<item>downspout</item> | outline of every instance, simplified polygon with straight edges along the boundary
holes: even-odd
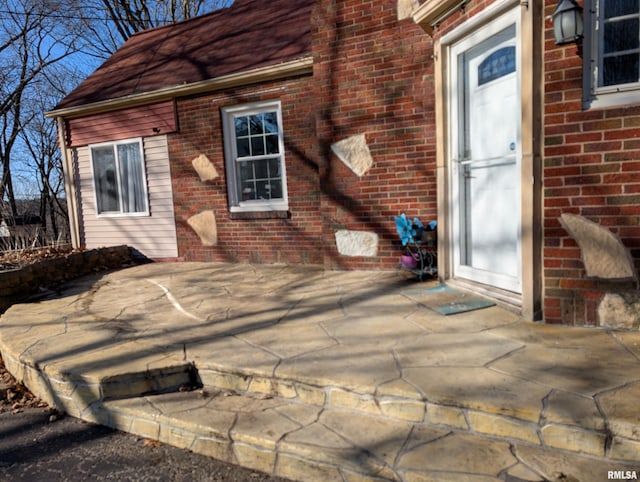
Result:
[[[80,248],[80,238],[77,205],[76,188],[74,178],[73,164],[69,157],[69,152],[66,145],[65,136],[65,127],[63,117],[58,116],[56,119],[63,171],[64,183],[67,205],[70,235],[73,248]]]

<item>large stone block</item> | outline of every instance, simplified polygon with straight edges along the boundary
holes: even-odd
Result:
[[[411,17],[413,12],[421,3],[417,0],[398,0],[397,9],[397,16],[398,20],[402,20]]]
[[[640,325],[640,294],[634,293],[606,293],[598,307],[598,316],[601,326],[617,329],[637,329]]]
[[[559,218],[563,226],[575,240],[581,248],[582,258],[587,275],[591,277],[606,279],[631,279],[638,280],[631,255],[617,236],[609,230],[581,216],[565,213]]]
[[[213,211],[204,211],[189,218],[187,222],[200,238],[203,245],[206,246],[213,246],[217,245],[217,228],[215,215]]]
[[[350,137],[332,144],[331,149],[338,158],[358,176],[361,177],[369,171],[373,164],[373,160],[367,144],[365,134],[361,134]]]
[[[341,255],[348,256],[356,256],[373,257],[377,255],[378,245],[378,236],[376,233],[360,231],[339,230],[335,234],[336,243],[338,251]]]
[[[217,179],[219,175],[214,165],[209,160],[206,155],[202,154],[201,155],[194,159],[193,158],[192,165],[196,171],[199,176],[200,180],[203,182],[211,181]]]

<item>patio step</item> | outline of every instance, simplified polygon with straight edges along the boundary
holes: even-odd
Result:
[[[546,481],[560,480],[595,481],[606,480],[608,469],[637,471],[637,460],[633,462],[558,448],[539,438],[534,441],[518,432],[544,433],[536,424],[460,407],[434,404],[427,401],[398,396],[358,393],[344,387],[315,385],[305,381],[283,380],[255,375],[204,370],[198,373],[190,363],[170,363],[143,371],[128,371],[99,378],[97,374],[55,373],[6,357],[5,362],[34,392],[73,416],[287,479],[309,482],[342,481],[444,481],[477,480]],[[193,389],[198,382],[206,382],[204,387]],[[175,390],[168,393],[149,392]]]
[[[488,401],[479,397],[475,400],[429,399],[399,384],[392,384],[382,390],[378,387],[347,386],[319,381],[276,378],[257,373],[199,369],[198,376],[205,389],[216,391],[220,390],[239,395],[262,398],[275,398],[325,409],[348,411],[391,421],[411,423],[423,427],[435,427],[507,439],[575,453],[623,461],[640,461],[640,443],[636,418],[624,410],[604,416],[601,407],[604,403],[624,406],[628,401],[614,392],[604,395],[597,400],[565,398],[566,394],[554,394],[544,400],[539,412],[531,412],[525,408],[521,410],[506,406],[502,398]],[[634,393],[639,389],[640,385],[627,387]],[[588,409],[593,402],[594,410]],[[493,387],[499,392],[501,387]]]
[[[105,401],[88,408],[81,418],[280,477],[311,482],[340,481],[432,481],[488,480],[541,481],[572,480],[585,482],[607,480],[607,470],[637,470],[637,464],[570,452],[523,441],[510,437],[489,436],[472,431],[400,420],[343,408],[302,403],[298,400],[238,393],[224,390],[200,390]]]
[[[80,363],[74,366],[38,363],[26,356],[16,359],[6,350],[3,354],[3,360],[8,371],[17,379],[21,381],[37,396],[51,406],[70,415],[81,418],[84,411],[89,407],[100,404],[106,400],[136,398],[144,395],[190,390],[198,386],[198,376],[193,364],[168,357],[158,357],[148,353],[149,360],[145,360],[145,353],[139,353],[142,363],[135,362],[129,366],[123,362],[119,362],[117,370],[113,369],[114,363],[110,363],[111,358],[106,354],[104,363],[89,363],[85,366]],[[140,366],[146,366],[145,370],[140,370]]]
[[[237,400],[241,408],[256,406],[259,413],[276,402],[294,412],[300,412],[316,421],[320,414],[348,413],[359,419],[427,432],[468,434],[535,446],[547,450],[559,450],[618,462],[640,460],[640,443],[634,438],[637,421],[584,415],[582,407],[574,405],[570,408],[578,413],[572,419],[559,417],[549,406],[541,408],[541,415],[518,411],[504,405],[504,399],[497,398],[494,404],[478,399],[446,402],[421,396],[410,396],[411,391],[401,384],[390,384],[384,388],[334,384],[326,380],[300,379],[270,377],[258,372],[198,368],[194,364],[166,358],[163,365],[155,358],[145,371],[125,370],[116,373],[94,365],[91,370],[56,372],[52,366],[43,369],[5,355],[7,368],[26,384],[31,390],[50,404],[73,416],[176,444],[180,436],[153,431],[166,424],[165,430],[186,430],[200,435],[210,433],[218,437],[229,428],[217,429],[217,421],[191,414],[189,406],[208,402],[210,393],[217,400]],[[177,402],[176,416],[167,417],[166,412],[149,405],[149,400],[190,400],[183,407]],[[273,450],[275,440],[258,442],[259,450]],[[242,433],[238,432],[238,437],[228,440],[223,444],[245,443]],[[189,449],[202,451],[192,447],[195,439],[189,434]],[[230,456],[212,455],[227,461]],[[139,424],[152,428],[140,429]]]

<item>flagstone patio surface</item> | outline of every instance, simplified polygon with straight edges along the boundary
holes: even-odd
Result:
[[[8,369],[38,395],[71,415],[295,480],[487,481],[492,480],[608,480],[610,471],[622,470],[640,474],[640,333],[533,324],[497,306],[446,317],[428,309],[423,301],[430,283],[420,283],[393,272],[328,272],[314,268],[192,263],[153,263],[78,279],[27,303],[14,305],[0,317],[0,350]]]

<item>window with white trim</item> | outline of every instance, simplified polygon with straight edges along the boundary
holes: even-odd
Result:
[[[148,214],[148,205],[144,164],[143,160],[142,139],[135,139],[94,145],[90,146],[90,153],[93,171],[94,190],[96,201],[96,207],[98,215],[139,215]]]
[[[227,174],[230,208],[232,212],[284,210],[288,210],[286,183],[281,106],[279,100],[225,108],[222,109]]]
[[[584,3],[586,8],[585,37],[584,43],[585,49],[585,106],[613,106],[640,102],[640,2],[636,0],[588,0]]]

